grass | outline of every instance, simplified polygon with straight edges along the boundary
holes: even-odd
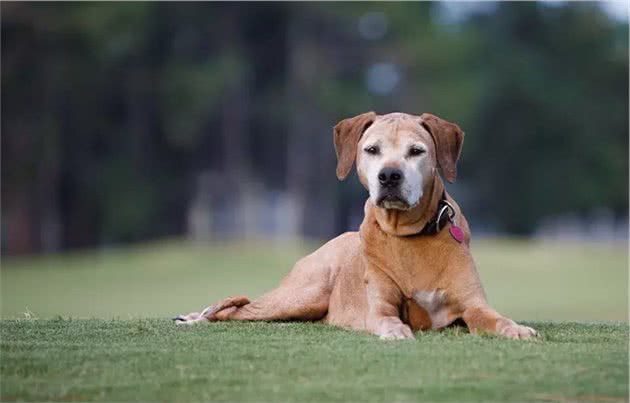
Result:
[[[137,247],[17,259],[3,258],[0,274],[0,316],[4,318],[22,317],[24,312],[30,311],[40,318],[51,318],[58,315],[89,318],[169,317],[175,314],[197,310],[231,294],[243,294],[254,297],[276,286],[297,259],[315,249],[318,245],[294,243],[217,243],[199,244],[171,241]],[[592,320],[626,321],[628,317],[628,252],[624,245],[516,241],[474,240],[472,249],[490,302],[501,312],[515,319],[528,320]]]
[[[383,342],[373,337],[311,323],[219,323],[195,327],[175,327],[166,317],[200,308],[227,295],[243,293],[253,297],[275,286],[296,259],[313,249],[315,245],[294,243],[215,243],[204,245],[172,241],[136,247],[30,258],[3,258],[0,274],[0,400],[157,401],[412,401],[627,401],[628,389],[628,254],[625,247],[605,244],[556,243],[481,240],[473,243],[473,252],[490,301],[500,312],[538,328],[543,338],[533,343],[470,335],[462,329],[423,333],[413,342]]]
[[[193,327],[177,327],[165,319],[113,320],[2,320],[1,400],[126,401],[495,401],[625,401],[628,393],[628,328],[621,324],[590,324],[530,323],[544,335],[541,341],[523,342],[471,335],[459,329],[420,334],[415,341],[381,341],[369,335],[353,333],[317,324],[285,323],[218,323]]]

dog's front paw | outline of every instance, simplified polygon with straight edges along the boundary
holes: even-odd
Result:
[[[410,339],[414,339],[413,333],[408,325],[402,324],[395,325],[390,325],[384,328],[382,332],[378,333],[381,340],[395,340]]]
[[[516,339],[523,340],[535,338],[539,335],[533,328],[515,323],[515,322],[505,324],[499,331],[499,334],[505,337],[512,339]]]

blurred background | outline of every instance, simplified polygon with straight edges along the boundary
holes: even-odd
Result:
[[[479,249],[472,248],[495,304],[528,319],[627,320],[628,161],[628,2],[544,2],[292,3],[2,3],[2,217],[2,316],[19,314],[105,316],[129,314],[159,316],[178,309],[192,310],[232,292],[257,294],[276,284],[297,257],[340,233],[358,228],[367,194],[353,175],[343,183],[336,180],[332,128],[337,121],[366,111],[432,113],[459,124],[467,133],[457,182],[447,188],[465,210]],[[531,288],[538,289],[536,308],[531,306]]]

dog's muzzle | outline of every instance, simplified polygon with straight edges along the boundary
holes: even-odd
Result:
[[[396,168],[383,168],[378,175],[379,185],[380,183],[379,195],[377,199],[377,206],[385,208],[390,208],[405,209],[409,207],[407,200],[401,195],[401,185],[404,180],[404,175],[402,171]]]

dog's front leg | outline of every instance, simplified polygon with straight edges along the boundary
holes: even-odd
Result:
[[[394,282],[386,275],[380,271],[367,269],[366,274],[366,285],[368,309],[366,323],[368,330],[382,339],[414,339],[413,333],[409,326],[403,323],[400,318],[400,307],[402,299],[402,293]]]
[[[537,332],[530,327],[520,325],[512,320],[501,315],[490,307],[484,304],[480,304],[466,309],[463,314],[463,318],[472,333],[484,332],[496,334],[514,339],[529,339],[537,336]]]

